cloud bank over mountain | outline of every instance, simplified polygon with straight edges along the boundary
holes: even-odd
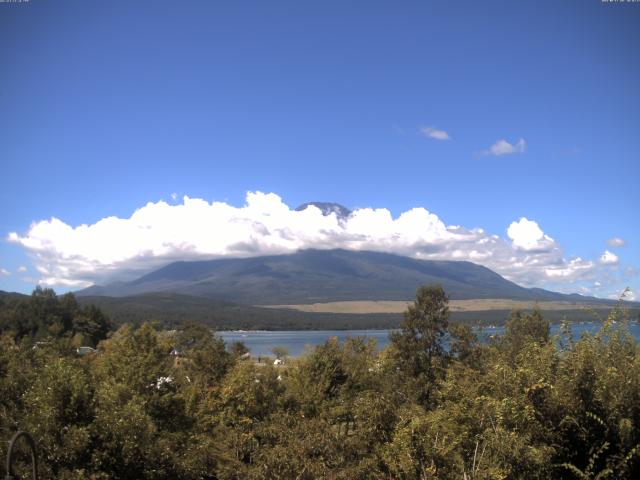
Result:
[[[136,210],[129,218],[106,217],[90,225],[71,226],[56,218],[34,222],[25,234],[13,232],[8,235],[8,241],[22,246],[30,255],[44,285],[79,287],[116,280],[127,280],[173,261],[256,256],[289,253],[305,248],[327,249],[338,248],[389,252],[421,259],[467,260],[489,267],[507,278],[524,286],[552,287],[564,291],[583,291],[597,279],[612,277],[607,272],[616,267],[609,252],[604,252],[601,261],[565,257],[559,244],[535,222],[524,217],[513,221],[507,228],[507,239],[481,229],[444,224],[438,216],[421,207],[411,209],[394,218],[388,209],[355,209],[349,216],[326,214],[312,204],[300,211],[290,207],[275,193],[247,192],[245,205],[240,207],[185,196],[180,204],[170,204],[164,201],[151,202]]]

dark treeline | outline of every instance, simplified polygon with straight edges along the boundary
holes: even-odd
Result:
[[[391,329],[398,328],[403,317],[401,313],[355,314],[337,313],[304,312],[291,309],[262,308],[254,306],[218,301],[206,298],[168,293],[153,293],[123,297],[82,296],[77,298],[81,305],[96,305],[111,318],[115,325],[127,324],[140,325],[146,321],[158,321],[167,328],[176,328],[185,321],[193,321],[207,325],[216,330],[347,330],[370,329]],[[484,311],[453,311],[450,316],[451,320],[476,326],[497,325],[504,325],[510,314],[510,310],[486,310]],[[591,314],[585,314],[585,307],[577,306],[563,310],[548,310],[544,312],[545,318],[554,323],[565,321],[582,321]],[[640,319],[640,309],[634,304],[629,307],[629,315],[635,319]],[[606,317],[611,306],[597,306],[593,313]]]
[[[0,297],[0,332],[10,336],[17,340],[23,339],[34,342],[39,341],[67,339],[72,345],[81,346],[95,346],[100,340],[104,339],[111,328],[111,322],[96,305],[80,306],[72,292],[58,297],[53,290],[37,286],[31,296],[6,294]]]
[[[125,323],[140,325],[147,321],[158,321],[167,328],[176,328],[186,321],[194,321],[208,326],[216,330],[333,330],[382,329],[397,328],[402,318],[402,314],[355,314],[311,313],[288,309],[263,308],[235,303],[217,301],[205,298],[168,293],[154,293],[127,297],[79,297],[78,302],[87,305],[92,304],[97,306],[108,315],[117,326]]]
[[[3,308],[0,347],[0,434],[4,440],[19,428],[32,433],[40,449],[43,479],[74,479],[553,479],[640,478],[640,347],[625,328],[624,311],[615,308],[598,333],[573,339],[567,328],[559,338],[550,338],[548,321],[537,311],[510,315],[505,335],[481,346],[468,326],[449,322],[448,300],[440,287],[419,288],[415,302],[405,313],[402,327],[385,350],[378,351],[374,342],[356,338],[340,343],[333,339],[280,366],[240,359],[241,347],[231,351],[207,327],[191,322],[170,333],[147,323],[137,327],[123,325],[99,343],[97,353],[77,357],[72,347],[81,340],[101,338],[108,323],[103,315],[71,305],[70,297],[55,297],[52,292],[38,291],[22,307]],[[443,338],[450,338],[450,349],[443,349]]]

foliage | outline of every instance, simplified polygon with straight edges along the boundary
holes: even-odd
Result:
[[[274,346],[271,351],[276,358],[277,359],[282,359],[286,358],[289,354],[289,352],[287,348],[283,346]]]
[[[401,325],[401,331],[392,333],[390,337],[398,368],[404,378],[405,383],[410,384],[417,393],[417,401],[423,404],[428,403],[436,381],[443,377],[446,357],[443,341],[447,331],[449,314],[448,299],[442,287],[438,286],[423,286],[418,290],[414,304],[409,306],[404,314],[405,318]]]
[[[92,305],[81,307],[73,294],[69,293],[58,297],[53,290],[37,286],[30,297],[23,297],[7,298],[0,306],[0,332],[10,335],[17,341],[23,338],[42,341],[49,339],[59,339],[64,338],[71,339],[76,346],[88,345],[95,346],[100,340],[104,339],[111,328],[111,322],[96,306]]]
[[[448,323],[447,297],[439,286],[419,289],[415,303],[407,311],[403,328],[381,352],[373,341],[355,337],[339,343],[335,337],[278,367],[241,358],[240,345],[227,350],[222,340],[202,325],[187,322],[174,331],[160,330],[156,325],[122,326],[99,343],[96,355],[74,355],[74,326],[101,315],[75,307],[72,298],[41,291],[21,305],[10,305],[15,314],[0,339],[0,434],[4,440],[19,428],[33,433],[40,452],[42,478],[49,479],[311,479],[326,478],[347,480],[384,479],[629,479],[640,478],[640,345],[626,330],[623,312],[615,308],[598,333],[577,339],[550,338],[548,323],[539,311],[512,313],[505,334],[485,345],[478,342],[469,326]],[[6,442],[0,442],[0,455],[5,455]]]

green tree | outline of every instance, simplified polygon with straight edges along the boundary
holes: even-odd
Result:
[[[277,359],[282,359],[286,358],[289,354],[289,352],[287,348],[282,346],[275,346],[270,350]]]
[[[79,312],[73,317],[73,333],[81,335],[84,345],[96,346],[98,342],[106,338],[107,334],[111,329],[111,322],[103,313],[100,309],[93,305],[89,305]]]
[[[480,359],[481,349],[477,337],[474,333],[470,325],[455,323],[449,326],[450,342],[450,355],[461,362],[468,366],[477,367],[480,363]]]
[[[53,290],[37,286],[30,297],[9,299],[0,306],[0,332],[10,333],[17,340],[27,338],[32,341],[47,341],[74,338],[75,343],[95,346],[98,342],[106,337],[111,328],[111,322],[98,308],[92,305],[81,308],[72,292],[58,297]]]
[[[228,346],[229,351],[233,357],[237,358],[240,357],[245,354],[250,352],[249,349],[244,342],[240,341],[234,341]]]
[[[317,346],[306,355],[298,361],[297,367],[291,371],[288,381],[289,392],[291,400],[307,417],[316,416],[330,405],[338,402],[341,389],[348,379],[348,374],[345,369],[342,360],[342,350],[337,338],[331,337],[323,344]]]
[[[411,381],[416,389],[419,403],[428,405],[436,380],[443,376],[445,365],[446,354],[443,342],[447,332],[449,313],[448,298],[443,289],[440,285],[429,285],[418,288],[415,302],[408,307],[404,314],[404,320],[401,324],[401,331],[391,333],[390,338],[397,364],[405,380]]]
[[[182,325],[176,334],[174,341],[175,348],[184,357],[185,361],[179,364],[192,385],[205,389],[218,384],[234,363],[234,357],[226,350],[224,341],[206,326],[191,322]]]
[[[89,467],[92,449],[91,426],[93,419],[93,392],[86,371],[76,361],[66,358],[51,358],[45,366],[38,373],[34,383],[25,394],[26,417],[23,428],[33,434],[42,458],[46,459],[40,474],[46,477],[66,478],[74,472],[80,473]]]
[[[537,305],[531,313],[525,314],[518,310],[513,311],[506,323],[504,339],[508,344],[511,349],[515,352],[519,351],[524,344],[531,341],[546,345],[550,338],[550,326],[548,320],[544,319]]]

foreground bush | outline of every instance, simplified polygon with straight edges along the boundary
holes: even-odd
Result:
[[[201,326],[190,324],[175,332],[164,332],[146,324],[136,329],[124,326],[99,343],[99,353],[78,358],[63,337],[37,350],[30,343],[17,341],[14,332],[0,339],[0,432],[5,440],[18,428],[32,432],[40,449],[44,479],[412,479],[631,479],[640,478],[640,349],[637,341],[626,331],[622,311],[615,309],[597,334],[574,339],[567,334],[551,339],[548,324],[539,312],[511,315],[505,335],[482,346],[467,327],[448,324],[447,298],[438,286],[420,289],[415,304],[407,311],[404,324],[387,349],[378,352],[374,343],[355,338],[340,344],[333,338],[283,367],[255,364],[226,351],[223,342]]]

